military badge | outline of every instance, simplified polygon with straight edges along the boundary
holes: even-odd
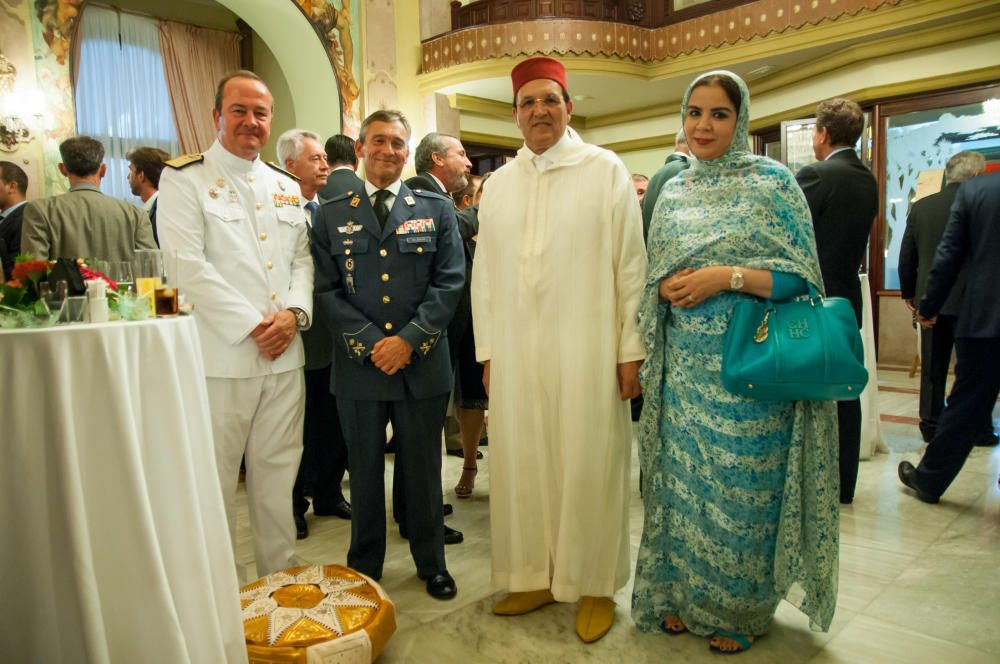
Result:
[[[410,207],[415,206],[415,201],[412,196],[407,195],[404,199],[407,205],[412,206]]]
[[[433,219],[426,218],[424,219],[414,219],[406,220],[395,229],[395,234],[400,235],[404,235],[422,233],[435,232],[436,228]]]
[[[350,206],[354,208],[358,207],[358,206],[360,202],[360,197],[356,196],[352,198],[350,202]]]

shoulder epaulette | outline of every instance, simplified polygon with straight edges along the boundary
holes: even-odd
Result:
[[[449,201],[450,199],[445,196],[429,190],[423,189],[412,189],[413,193],[419,196],[427,198],[436,198],[442,200]]]
[[[166,161],[165,164],[170,167],[179,170],[189,165],[202,162],[205,159],[203,154],[198,153],[194,154],[183,155]]]
[[[352,191],[346,191],[348,192],[341,193],[331,198],[325,200],[323,202],[324,206],[325,204],[337,202],[345,199],[353,195],[355,193]]]
[[[299,182],[300,178],[282,168],[274,162],[265,162],[267,166],[287,176],[297,182]]]

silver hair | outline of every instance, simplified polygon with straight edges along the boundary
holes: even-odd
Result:
[[[685,146],[689,144],[687,140],[683,128],[677,132],[675,139],[675,147],[680,146]]]
[[[302,129],[295,128],[286,131],[279,136],[277,143],[277,154],[279,165],[284,168],[286,159],[296,160],[300,155],[303,149],[303,139],[307,138],[315,140],[322,148],[323,142],[321,137],[314,132]]]
[[[955,183],[962,182],[978,175],[983,172],[986,164],[986,158],[981,153],[973,151],[963,151],[955,154],[948,160],[945,168],[945,172],[948,183]]]
[[[458,140],[458,138],[449,134],[435,132],[431,132],[424,136],[418,145],[415,152],[414,159],[416,171],[419,173],[429,171],[434,165],[432,154],[446,155],[447,151],[447,147],[442,139],[446,137]]]

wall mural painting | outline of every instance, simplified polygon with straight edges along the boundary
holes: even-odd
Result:
[[[319,35],[329,56],[337,78],[341,101],[342,118],[342,132],[350,136],[357,137],[361,121],[360,86],[360,53],[354,46],[360,43],[358,38],[360,21],[358,5],[350,0],[295,0]]]

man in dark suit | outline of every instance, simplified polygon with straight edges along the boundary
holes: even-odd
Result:
[[[129,162],[129,172],[127,178],[133,195],[140,197],[149,216],[155,243],[159,246],[156,219],[159,184],[160,176],[170,155],[164,151],[153,147],[138,147],[126,155]]]
[[[11,161],[0,161],[0,263],[2,263],[4,279],[10,279],[15,259],[20,251],[22,222],[28,184],[27,174],[18,166]]]
[[[898,470],[902,483],[915,491],[918,498],[924,502],[937,503],[961,469],[981,431],[982,422],[990,416],[1000,393],[1000,289],[1000,263],[996,259],[1000,249],[1000,172],[972,179],[962,184],[957,192],[946,228],[937,251],[925,294],[918,308],[918,319],[924,327],[933,326],[963,266],[967,269],[966,291],[958,315],[955,344],[957,361],[955,382],[939,420],[936,432],[917,467],[907,461],[900,462]]]
[[[334,347],[331,390],[335,395],[345,439],[348,445],[353,518],[348,565],[378,580],[382,574],[386,542],[384,484],[384,440],[386,424],[391,422],[398,449],[395,461],[406,498],[405,512],[400,515],[401,528],[408,534],[411,553],[430,596],[442,599],[454,597],[458,589],[445,564],[441,482],[440,434],[452,381],[446,329],[462,291],[464,280],[463,252],[451,200],[428,191],[414,192],[399,179],[408,157],[409,124],[398,111],[377,111],[363,121],[356,151],[365,161],[365,190],[335,197],[321,206],[315,219],[312,249],[316,267],[315,299],[329,326]]]
[[[854,148],[864,128],[864,114],[855,102],[844,99],[832,99],[818,104],[816,111],[816,124],[812,140],[814,155],[818,161],[802,168],[795,176],[807,199],[813,221],[819,261],[827,295],[847,298],[854,308],[859,328],[862,320],[862,297],[858,272],[867,244],[870,228],[877,213],[878,194],[876,181],[869,169],[862,164]],[[861,422],[861,406],[858,400],[838,402],[840,457],[840,503],[851,504],[854,496],[860,452]]]
[[[343,519],[351,519],[351,506],[345,499],[341,487],[348,464],[348,455],[336,408],[336,399],[330,392],[330,380],[332,345],[330,334],[314,304],[313,326],[301,332],[305,354],[305,393],[303,439],[303,452],[292,493],[292,503],[297,539],[305,539],[310,534],[305,516],[310,504],[305,495],[308,487],[311,491],[313,513],[317,516],[336,516]],[[298,128],[285,131],[277,141],[277,157],[284,168],[298,178],[301,192],[300,203],[312,238],[312,223],[319,206],[319,191],[329,185],[329,167],[326,150],[319,134]],[[350,188],[338,192],[360,191],[363,185],[350,168]],[[350,145],[353,153],[353,141],[345,137]]]
[[[982,173],[985,168],[985,156],[973,151],[963,151],[952,156],[947,162],[945,172],[947,184],[941,191],[915,202],[910,211],[901,245],[898,266],[902,298],[911,312],[916,312],[916,306],[923,298],[936,251],[944,231],[954,199],[961,183]],[[933,327],[921,329],[920,429],[925,443],[933,439],[939,416],[944,406],[945,387],[954,344],[955,327],[965,288],[966,272],[963,268],[958,275]],[[992,445],[997,443],[991,420],[984,423],[982,435],[977,439],[977,444]]]
[[[432,132],[424,136],[416,148],[414,158],[417,175],[406,179],[406,185],[414,190],[428,190],[450,198],[452,194],[462,191],[469,184],[471,165],[460,139],[448,134]],[[463,447],[460,431],[460,423],[453,407],[446,416],[444,427],[445,445],[449,452],[453,450],[461,451]],[[456,544],[463,541],[464,534],[445,525],[445,544]],[[393,500],[394,512],[398,513],[405,510],[403,495],[394,488]],[[457,306],[456,315],[464,318],[472,314],[463,297]],[[449,334],[452,365],[456,362],[458,338]],[[445,504],[445,514],[451,514],[451,504]],[[463,215],[459,214],[459,229],[463,228]],[[452,324],[448,330],[455,329]],[[389,444],[394,449],[395,445]]]
[[[675,137],[675,151],[668,156],[663,165],[648,182],[646,194],[640,201],[642,210],[644,238],[648,238],[648,232],[657,200],[664,184],[682,171],[690,167],[690,153],[686,137],[682,129]]]
[[[135,206],[102,194],[99,187],[108,167],[103,163],[104,147],[100,142],[88,136],[77,136],[65,140],[58,146],[62,160],[58,169],[70,181],[69,193],[32,201],[25,207],[21,238],[21,254],[32,254],[37,259],[96,257],[109,261],[132,261],[136,250],[157,248],[147,214]]]
[[[318,194],[321,202],[337,197],[349,191],[360,191],[363,186],[363,182],[356,174],[358,161],[355,152],[355,140],[343,134],[336,134],[327,139],[325,146],[326,156],[330,169],[326,185],[320,189]]]

